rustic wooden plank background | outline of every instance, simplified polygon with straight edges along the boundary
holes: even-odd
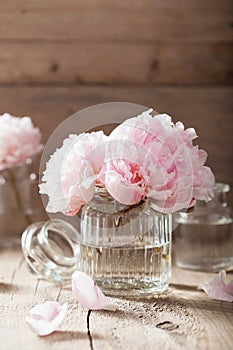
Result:
[[[7,111],[16,115],[31,115],[36,124],[41,127],[45,142],[55,127],[67,117],[82,108],[103,102],[118,101],[126,101],[150,106],[160,112],[168,112],[177,120],[182,120],[188,126],[194,126],[200,135],[199,144],[209,152],[209,163],[215,171],[217,180],[229,182],[233,186],[232,174],[233,154],[232,136],[233,132],[232,112],[233,82],[233,0],[175,0],[127,0],[119,2],[112,0],[40,0],[0,0],[0,114]]]
[[[232,112],[233,108],[233,0],[127,0],[121,1],[109,0],[0,0],[0,113],[7,112],[16,115],[30,115],[43,132],[44,143],[56,126],[66,118],[80,109],[103,102],[122,101],[138,103],[172,115],[175,120],[181,120],[188,126],[193,126],[198,130],[200,146],[209,152],[208,164],[212,166],[218,181],[227,181],[233,188],[233,146],[232,142],[233,128]],[[132,339],[137,349],[148,348],[230,349],[232,344],[232,305],[208,299],[204,293],[196,290],[197,283],[210,278],[211,274],[182,271],[175,268],[169,293],[150,301],[131,302],[126,300],[117,300],[120,310],[114,315],[102,312],[91,314],[91,328],[95,349],[111,348],[120,349],[132,349]],[[69,289],[52,287],[44,281],[37,282],[29,273],[19,251],[1,251],[0,278],[1,310],[0,334],[5,343],[5,350],[14,348],[33,349],[77,349],[90,349],[86,328],[86,312],[75,304]],[[50,337],[41,339],[28,330],[23,318],[31,306],[47,299],[56,299],[62,302],[67,301],[71,311],[64,322],[63,329]],[[161,329],[158,325],[168,320],[175,328]],[[136,334],[141,335],[135,343]],[[229,198],[233,206],[233,195]]]

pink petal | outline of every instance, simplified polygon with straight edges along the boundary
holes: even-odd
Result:
[[[110,311],[114,311],[114,313],[117,309],[117,306],[110,302],[109,300],[103,293],[95,283],[96,293],[97,291],[99,299],[98,304],[98,308],[95,310],[101,309]]]
[[[62,322],[65,316],[67,309],[67,303],[61,305],[57,302],[46,301],[45,303],[36,305],[29,311],[27,316],[26,321],[39,336],[45,336],[50,334],[55,331]]]
[[[105,310],[116,311],[117,307],[113,304],[109,302],[108,298],[104,295],[90,276],[85,273],[80,271],[75,271],[72,276],[72,290],[74,295],[83,307],[89,310],[101,310],[101,309]]]
[[[198,285],[198,289],[203,289],[210,298],[223,301],[233,302],[233,280],[226,284],[223,279],[226,277],[226,273],[223,269],[223,271],[220,271],[218,275],[213,278],[208,282],[203,282]]]

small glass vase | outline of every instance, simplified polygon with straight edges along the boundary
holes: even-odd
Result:
[[[35,171],[36,158],[32,159],[31,158],[26,160],[26,161],[23,165],[6,169],[0,171],[0,246],[12,246],[19,245],[21,236],[26,227],[35,221],[38,221],[46,218],[45,212],[38,192],[38,177]]]
[[[216,272],[223,269],[228,270],[233,269],[233,221],[231,209],[227,206],[226,195],[230,188],[228,184],[222,183],[216,183],[214,190],[214,197],[210,202],[199,201],[195,204],[194,209],[189,212],[176,214],[175,219],[177,227],[174,234],[175,238],[175,260],[178,267],[194,270]]]
[[[103,292],[109,295],[116,296],[136,297],[161,293],[168,288],[171,274],[171,216],[158,213],[152,210],[148,202],[143,201],[136,205],[129,206],[121,204],[115,200],[102,188],[96,190],[93,200],[83,207],[81,214],[80,234],[72,226],[63,220],[53,220],[43,224],[33,225],[26,230],[22,238],[22,245],[25,256],[34,271],[51,280],[63,282],[70,280],[71,273],[76,269],[92,275]]]
[[[167,289],[170,277],[170,249],[171,241],[167,239],[167,234],[166,229],[169,222],[169,216],[160,214],[151,210],[147,201],[134,205],[129,206],[121,204],[114,199],[104,189],[100,189],[96,192],[92,201],[83,208],[81,218],[80,268],[83,271],[94,276],[97,283],[106,294],[113,295],[120,295],[135,296],[149,294],[160,293]]]

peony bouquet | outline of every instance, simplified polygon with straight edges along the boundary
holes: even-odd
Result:
[[[193,206],[196,200],[203,200],[207,201],[213,196],[214,176],[210,168],[204,165],[208,154],[192,143],[198,137],[194,128],[185,129],[181,122],[173,123],[171,117],[166,114],[153,115],[153,110],[149,109],[140,115],[126,120],[114,129],[108,137],[101,131],[76,135],[72,134],[64,141],[62,146],[54,152],[47,164],[40,186],[40,193],[48,195],[47,211],[52,213],[61,212],[67,215],[75,215],[83,205],[91,201],[94,195],[95,187],[103,187],[115,199],[122,204],[133,205],[148,197],[153,203],[153,208],[162,213],[170,213]]]
[[[41,143],[41,134],[38,128],[34,127],[31,118],[27,117],[18,118],[6,113],[0,116],[0,176],[1,184],[4,185],[7,178],[14,194],[15,201],[20,211],[25,212],[20,193],[15,176],[16,171],[18,168],[26,163],[30,163],[32,157],[40,152],[43,147]],[[29,224],[31,223],[30,217],[24,212],[25,221]]]
[[[0,115],[0,171],[6,169],[21,165],[29,158],[33,156],[41,151],[43,147],[40,143],[41,138],[41,134],[38,128],[34,127],[31,118],[27,117],[17,118],[19,117],[14,117],[7,113]]]

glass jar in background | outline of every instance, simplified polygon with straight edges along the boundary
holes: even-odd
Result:
[[[120,296],[135,297],[143,295],[151,295],[161,293],[168,288],[171,272],[171,216],[158,213],[152,210],[146,200],[134,205],[129,206],[121,204],[111,197],[105,189],[97,188],[93,199],[81,209],[80,233],[72,226],[65,221],[59,220],[51,220],[44,224],[40,223],[32,225],[25,231],[22,237],[22,246],[24,255],[32,269],[40,275],[48,279],[64,283],[69,280],[73,271],[77,269],[93,276],[97,283],[104,293],[114,296]]]
[[[228,270],[233,268],[233,221],[231,209],[227,206],[226,195],[230,189],[229,185],[225,183],[216,183],[214,190],[214,198],[208,202],[198,201],[190,212],[181,212],[174,215],[174,220],[177,227],[174,233],[175,239],[175,255],[176,265],[179,267],[193,270],[208,271],[216,272],[223,269]]]
[[[0,171],[0,246],[12,246],[19,245],[21,236],[26,227],[32,223],[46,218],[47,216],[44,210],[38,190],[37,157],[27,159],[23,165],[10,168]]]

